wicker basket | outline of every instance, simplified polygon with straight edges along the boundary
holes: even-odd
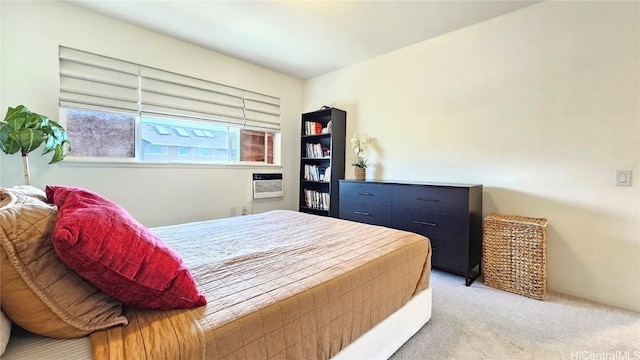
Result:
[[[543,218],[532,218],[512,215],[490,214],[484,218],[483,225],[484,229],[483,242],[483,262],[484,283],[491,287],[537,299],[542,301],[546,294],[546,232],[547,220]]]

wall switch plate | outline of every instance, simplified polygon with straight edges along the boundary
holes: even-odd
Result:
[[[615,175],[615,185],[618,186],[631,186],[631,170],[616,170]]]

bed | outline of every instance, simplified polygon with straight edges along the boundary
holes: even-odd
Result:
[[[29,358],[32,353],[43,359],[50,353],[54,358],[137,359],[319,359],[387,358],[431,318],[431,291],[429,284],[431,249],[428,239],[417,234],[376,226],[285,210],[276,210],[260,214],[153,228],[154,233],[182,256],[198,286],[207,298],[207,305],[190,309],[168,310],[146,310],[124,307],[128,325],[114,326],[77,339],[52,339],[18,331],[10,342],[3,359]]]

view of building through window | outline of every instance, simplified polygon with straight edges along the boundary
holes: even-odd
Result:
[[[66,118],[67,135],[71,141],[69,152],[70,156],[87,157],[118,158],[135,158],[135,131],[136,117],[132,115],[117,114],[86,110],[65,109]]]
[[[203,122],[191,122],[176,120],[141,117],[141,161],[150,162],[206,162],[225,163],[238,161],[238,130],[227,126],[220,125]],[[156,150],[157,146],[166,149],[161,153]]]
[[[142,162],[150,162],[165,163],[169,162],[208,163],[259,162],[274,164],[274,141],[275,133],[257,130],[247,130],[232,126],[222,125],[204,121],[191,121],[144,117],[86,110],[65,109],[62,114],[66,119],[69,138],[72,145],[69,155],[81,157],[118,158],[135,158]],[[140,129],[139,155],[135,151],[136,128]]]
[[[265,162],[265,153],[267,157],[266,162],[269,164],[273,164],[273,148],[274,134],[262,131],[248,130],[243,129],[241,132],[241,142],[242,146],[241,151],[241,161]],[[265,142],[266,144],[267,151],[265,152]]]

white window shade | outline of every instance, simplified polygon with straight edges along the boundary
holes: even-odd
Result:
[[[280,131],[280,99],[270,96],[170,72],[72,49],[60,46],[60,106],[65,107],[106,111],[124,112],[151,117],[163,117],[175,119],[202,120],[255,130]]]
[[[60,97],[60,107],[89,108],[97,110],[137,113],[139,109],[138,92],[139,83],[138,76],[139,67],[134,64],[63,47],[60,47]]]
[[[143,113],[158,116],[184,117],[193,118],[220,123],[231,123],[244,126],[245,120],[243,98],[243,91],[239,89],[156,69],[141,67],[141,107]]]
[[[181,97],[177,97],[145,91],[142,91],[142,113],[154,113],[158,115],[170,115],[176,117],[181,115],[185,115],[199,117],[205,120],[215,121],[219,118],[223,119],[227,119],[231,122],[242,124],[244,123],[243,114],[243,109],[229,106]]]
[[[247,92],[245,92],[245,101],[244,99],[246,126],[249,128],[257,128],[280,130],[280,99],[276,98],[268,98],[262,95],[262,100],[254,100],[258,94]]]
[[[248,91],[244,91],[244,102],[246,125],[248,128],[267,129],[271,129],[280,130],[280,99]]]

